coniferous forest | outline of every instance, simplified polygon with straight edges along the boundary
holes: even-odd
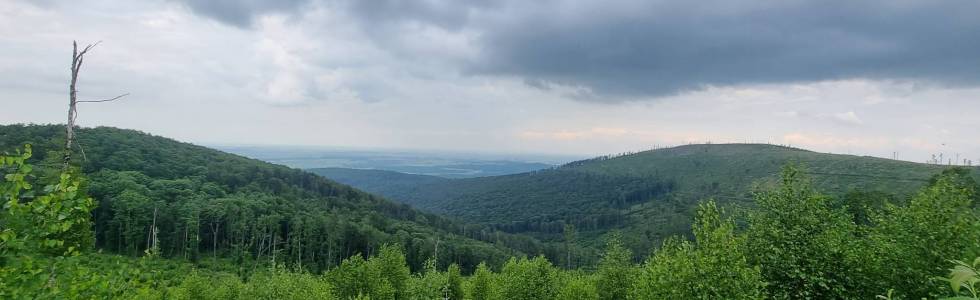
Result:
[[[418,211],[308,173],[129,130],[98,128],[76,130],[86,153],[65,170],[60,163],[63,126],[11,125],[0,127],[3,206],[0,239],[0,297],[18,299],[94,299],[117,298],[156,299],[862,299],[977,298],[980,222],[975,204],[977,185],[970,169],[950,167],[937,174],[907,199],[894,199],[875,193],[850,193],[845,204],[815,188],[804,166],[785,165],[777,183],[753,192],[754,205],[735,210],[707,198],[697,203],[689,234],[668,238],[648,253],[633,253],[616,230],[604,236],[603,247],[575,246],[573,233],[564,241],[547,242]],[[574,254],[576,266],[566,264]]]

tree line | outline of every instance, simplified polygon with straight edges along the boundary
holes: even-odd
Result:
[[[162,257],[184,259],[201,265],[213,260],[229,260],[241,265],[249,265],[240,272],[250,272],[274,261],[316,272],[337,266],[343,259],[355,254],[371,256],[385,243],[404,245],[411,270],[421,270],[429,257],[434,257],[441,268],[457,262],[465,272],[472,272],[481,261],[499,263],[514,255],[543,255],[557,259],[565,257],[565,245],[558,243],[545,243],[527,236],[506,233],[491,227],[466,223],[428,213],[338,184],[313,174],[137,132],[110,128],[78,129],[78,144],[84,145],[87,159],[78,159],[74,170],[85,176],[79,188],[99,201],[93,212],[94,245],[100,250],[137,257],[152,247]],[[59,126],[0,125],[0,145],[15,150],[25,141],[33,144],[32,160],[38,165],[36,174],[27,180],[37,182],[51,182],[59,176],[61,133]],[[588,261],[589,251],[576,251],[583,256],[577,260]]]
[[[122,258],[93,252],[96,203],[82,186],[106,180],[100,175],[87,178],[73,170],[59,172],[58,180],[43,187],[36,179],[41,171],[28,164],[32,149],[27,147],[22,153],[0,157],[4,180],[0,187],[4,208],[0,222],[0,278],[4,284],[0,296],[7,298],[43,298],[256,299],[630,299],[868,299],[879,295],[896,299],[936,298],[960,294],[968,300],[976,282],[974,264],[963,263],[977,257],[980,222],[973,203],[977,183],[962,169],[946,170],[910,199],[898,203],[857,198],[855,207],[842,206],[813,188],[808,178],[796,166],[784,168],[779,186],[755,194],[756,207],[744,213],[729,213],[710,200],[700,203],[691,230],[693,238],[672,237],[638,264],[616,235],[611,236],[599,262],[592,268],[568,270],[557,267],[544,256],[514,256],[500,263],[480,262],[472,273],[464,272],[457,262],[438,267],[434,252],[417,271],[410,266],[411,247],[397,242],[383,244],[369,255],[357,253],[319,271],[289,260],[324,252],[316,251],[281,254],[279,261],[246,273],[236,271],[249,266],[236,258],[214,261],[216,265],[196,266],[172,257],[181,251],[170,249],[171,257],[162,257],[160,230],[154,230],[141,258]],[[247,201],[223,194],[224,207],[247,207]],[[227,249],[234,249],[249,239],[227,234]],[[315,243],[312,239],[297,239],[292,242]],[[190,186],[189,190],[208,190]]]

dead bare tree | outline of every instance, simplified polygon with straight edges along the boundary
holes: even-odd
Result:
[[[70,165],[72,145],[75,139],[74,127],[77,116],[77,103],[92,103],[109,102],[117,100],[128,95],[128,93],[111,98],[99,100],[93,100],[81,101],[77,100],[77,83],[79,72],[83,62],[85,54],[99,44],[101,41],[94,44],[89,44],[79,51],[77,42],[73,40],[73,54],[71,70],[71,77],[69,94],[70,98],[68,113],[68,118],[66,126],[66,139],[64,151],[63,168],[65,170],[69,169]]]

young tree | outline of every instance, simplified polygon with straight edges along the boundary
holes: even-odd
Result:
[[[658,252],[648,259],[636,281],[630,295],[631,299],[762,299],[764,295],[764,283],[759,268],[749,265],[746,257],[744,239],[736,235],[734,221],[721,218],[722,212],[712,201],[699,206],[693,230],[696,241],[692,243],[676,238],[668,240]]]
[[[400,246],[390,244],[386,244],[382,246],[378,255],[369,259],[368,264],[373,270],[372,274],[376,274],[389,283],[395,291],[396,298],[403,298],[406,285],[411,275],[408,267],[406,263],[405,255],[401,251]]]
[[[442,299],[446,296],[444,292],[446,284],[445,274],[437,271],[434,258],[431,258],[425,262],[425,270],[421,273],[417,274],[411,278],[407,293],[409,299]]]
[[[22,250],[26,253],[40,253],[56,256],[72,256],[92,247],[93,241],[92,227],[90,212],[95,206],[94,200],[80,191],[80,181],[67,172],[61,175],[57,184],[48,186],[39,191],[34,191],[33,185],[27,181],[34,169],[26,160],[32,156],[31,146],[27,145],[23,153],[17,156],[0,156],[0,173],[6,181],[0,184],[0,197],[4,208],[1,222],[4,226],[0,240],[0,253],[13,250]],[[27,193],[34,194],[28,197]]]
[[[625,299],[633,282],[635,270],[633,269],[632,258],[632,252],[623,246],[621,239],[618,233],[614,233],[609,238],[605,252],[600,261],[597,273],[598,278],[597,287],[599,299]]]
[[[550,262],[541,255],[533,259],[521,258],[511,258],[504,266],[501,274],[502,278],[502,295],[504,299],[522,300],[543,299],[553,299],[557,292],[556,288],[555,271],[556,271]]]
[[[470,278],[470,287],[469,295],[474,300],[493,300],[498,299],[498,292],[496,288],[494,274],[489,269],[489,268],[485,262],[481,262],[477,267],[475,272]]]
[[[59,276],[72,274],[78,262],[71,260],[93,245],[91,214],[96,202],[80,190],[80,180],[67,172],[62,173],[57,183],[35,192],[33,184],[27,181],[35,169],[26,161],[33,155],[29,144],[22,154],[11,156],[0,155],[0,176],[4,179],[0,184],[0,199],[3,209],[0,213],[0,265],[0,280],[3,284],[0,290],[0,298],[71,298],[65,288],[77,289],[70,280],[59,280]]]
[[[444,299],[460,300],[464,299],[464,292],[462,288],[462,277],[459,265],[455,264],[456,263],[450,265],[447,269],[446,276],[446,282],[443,288]]]
[[[573,269],[572,258],[572,252],[576,237],[576,230],[574,225],[570,224],[565,224],[563,230],[563,234],[565,242],[566,258],[566,269]]]
[[[906,207],[889,206],[883,215],[879,216],[871,235],[879,258],[875,263],[878,281],[884,284],[878,290],[896,289],[900,296],[916,299],[925,297],[932,298],[947,294],[942,288],[932,283],[932,279],[945,273],[949,260],[967,260],[978,255],[978,246],[976,241],[980,240],[980,224],[971,202],[976,188],[953,173],[940,176],[911,199]]]
[[[874,292],[865,290],[862,273],[868,258],[861,252],[865,249],[855,237],[855,225],[849,215],[841,209],[833,209],[828,202],[828,198],[814,190],[810,182],[798,167],[788,166],[782,171],[781,184],[776,190],[758,193],[755,198],[758,208],[749,215],[749,227],[747,232],[750,261],[759,266],[766,281],[774,283],[768,286],[769,296],[780,299],[821,298],[825,299],[864,298],[874,297]]]
[[[328,273],[328,277],[335,287],[334,294],[341,299],[352,299],[362,295],[369,295],[371,290],[371,282],[370,274],[366,266],[366,262],[359,253],[349,258],[343,260],[339,266]]]
[[[560,280],[560,285],[556,299],[561,300],[589,300],[600,299],[599,293],[597,290],[595,276],[588,275],[583,272],[577,271],[568,271],[564,272],[561,272]]]

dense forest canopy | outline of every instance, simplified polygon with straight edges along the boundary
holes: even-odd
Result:
[[[753,207],[731,212],[712,199],[696,203],[688,234],[669,237],[649,253],[635,253],[625,243],[625,233],[606,235],[598,261],[560,261],[560,253],[572,258],[573,248],[538,242],[528,237],[492,232],[492,239],[480,238],[489,229],[423,213],[306,173],[137,132],[110,128],[80,129],[80,144],[88,150],[79,166],[62,170],[56,150],[58,126],[0,126],[1,145],[23,143],[0,157],[0,195],[4,203],[0,224],[0,297],[19,299],[53,298],[216,299],[870,299],[918,299],[958,295],[962,299],[978,299],[980,258],[980,215],[976,209],[978,186],[973,169],[949,168],[927,179],[919,190],[907,196],[870,191],[853,191],[840,198],[823,193],[809,170],[790,163],[752,194]],[[570,224],[562,230],[567,246],[578,240]],[[467,228],[478,229],[480,234],[463,233]]]
[[[778,299],[980,300],[980,113],[980,1],[669,1],[223,0],[142,0],[126,1],[0,0],[0,263],[0,300],[95,299],[543,300]],[[125,124],[141,130],[78,125]]]
[[[467,179],[449,179],[376,170],[360,170],[333,168],[311,169],[314,173],[426,210],[458,217],[509,232],[529,234],[545,240],[560,241],[566,225],[573,225],[585,245],[601,247],[604,234],[617,230],[624,231],[626,243],[636,252],[646,252],[658,246],[662,240],[675,235],[688,234],[699,201],[710,197],[723,206],[745,208],[754,205],[753,194],[757,189],[775,186],[780,168],[789,163],[804,165],[815,186],[842,204],[872,194],[889,199],[905,199],[947,167],[861,156],[828,154],[781,146],[757,144],[708,144],[681,146],[573,162],[557,168],[521,174]],[[980,170],[973,168],[973,178],[980,178]]]
[[[309,173],[133,131],[102,127],[78,130],[79,143],[84,151],[84,159],[78,154],[79,167],[88,178],[81,186],[100,203],[93,211],[96,247],[121,254],[139,255],[152,246],[158,246],[160,255],[196,261],[203,257],[230,259],[240,264],[248,263],[251,271],[267,258],[313,271],[322,271],[355,254],[370,255],[386,243],[405,245],[410,266],[415,270],[421,269],[425,260],[439,252],[437,264],[442,267],[456,262],[468,273],[482,261],[501,262],[508,257],[521,254],[559,256],[560,246],[545,244],[523,236],[501,233],[485,227],[466,224],[428,213],[421,213],[403,204],[394,203]],[[30,159],[41,167],[56,165],[61,156],[57,151],[63,140],[63,128],[58,126],[0,125],[0,148],[17,149],[27,142],[33,145],[35,155]],[[37,179],[42,182],[57,175],[54,169],[40,168],[48,172]],[[157,230],[155,243],[147,236],[151,226]]]

